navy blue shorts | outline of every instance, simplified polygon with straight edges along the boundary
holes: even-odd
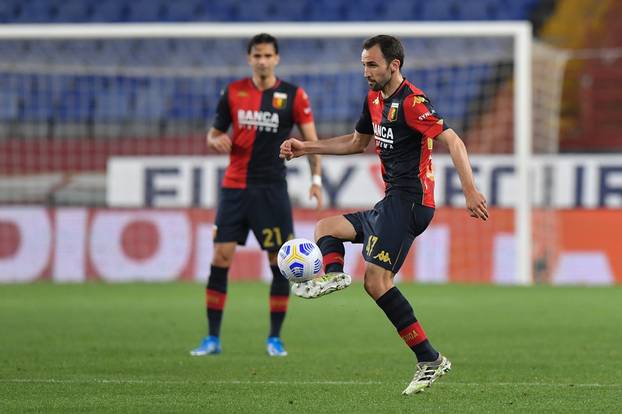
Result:
[[[215,225],[214,242],[230,242],[234,241],[241,245],[245,244],[250,229],[252,231],[264,251],[277,251],[283,243],[293,237],[293,231],[292,210],[286,183],[266,186],[251,187],[244,189],[221,188],[219,196]]]
[[[395,195],[388,195],[374,206],[372,210],[362,211],[344,215],[347,220],[352,224],[356,232],[354,243],[363,243],[363,256],[366,262],[375,264],[394,273],[399,271],[415,238],[427,228],[433,217],[435,209]]]

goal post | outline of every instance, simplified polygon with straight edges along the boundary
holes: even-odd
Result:
[[[379,33],[395,35],[406,41],[406,70],[412,73],[423,70],[432,83],[446,88],[448,82],[465,82],[470,87],[492,76],[496,78],[475,91],[459,91],[465,96],[453,113],[455,125],[465,128],[488,122],[486,111],[504,111],[501,95],[506,81],[511,102],[510,131],[502,131],[511,141],[507,150],[493,150],[488,153],[509,153],[516,178],[513,203],[514,258],[510,260],[515,266],[514,283],[532,284],[532,196],[530,188],[530,165],[532,158],[532,30],[530,22],[516,21],[492,22],[363,22],[341,23],[247,23],[99,24],[0,25],[0,43],[29,40],[46,42],[96,40],[104,43],[140,39],[148,41],[172,39],[181,42],[206,39],[216,41],[245,40],[261,31],[271,33],[281,40],[323,40],[323,48],[340,47],[342,61],[332,66],[336,77],[343,67],[360,74],[360,49],[344,42],[360,40]],[[0,73],[15,74],[26,65],[35,76],[91,73],[93,78],[84,82],[113,82],[97,78],[115,70],[122,76],[150,76],[162,85],[162,92],[170,87],[167,77],[177,73],[190,76],[214,73],[213,77],[200,83],[210,87],[248,71],[244,65],[243,50],[238,50],[238,69],[217,60],[213,67],[187,66],[181,61],[162,68],[136,67],[130,62],[127,67],[99,67],[86,61],[82,68],[65,62],[52,64],[44,59],[39,62],[11,62],[0,65]],[[509,61],[495,63],[503,73],[491,75],[485,66],[496,58],[493,52],[479,56],[458,53],[464,43],[448,44],[446,39],[502,39],[512,46]],[[282,62],[277,73],[287,80],[291,75],[296,83],[303,83],[312,99],[328,83],[322,76],[322,67],[306,61],[301,64]],[[343,131],[334,129],[340,122],[353,128],[356,119],[350,114],[341,118],[319,118],[319,130],[326,135]],[[359,84],[346,100],[341,91],[326,99],[341,99],[335,106],[352,108],[358,102],[355,112],[359,111],[365,94]],[[452,98],[436,99],[435,93],[415,77],[411,80],[430,95],[442,115],[446,109],[442,103],[452,103]],[[90,117],[87,122],[79,119],[71,124],[79,131],[85,131],[94,124],[96,129],[100,120]],[[448,47],[448,52],[420,58],[409,47],[427,51]],[[475,77],[460,78],[466,73],[454,68],[474,66],[468,71],[480,73]],[[131,131],[133,119],[114,130]],[[154,134],[167,135],[150,123],[144,131],[159,131]],[[123,84],[140,84],[142,78],[132,79]],[[505,49],[503,45],[491,42],[491,49]],[[218,54],[225,47],[202,52]],[[494,145],[494,128],[487,131],[492,137],[490,142]],[[484,101],[477,102],[477,96],[487,94]],[[206,125],[193,124],[196,131]],[[471,128],[471,135],[477,135],[477,129]],[[419,42],[425,43],[429,39],[428,43],[419,49]],[[331,102],[325,102],[326,113]],[[106,134],[117,134],[108,128]],[[466,131],[462,129],[457,132],[461,135]],[[451,79],[452,74],[460,79]]]

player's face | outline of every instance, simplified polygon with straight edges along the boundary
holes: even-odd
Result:
[[[248,57],[248,62],[252,69],[253,74],[261,78],[267,78],[273,76],[276,65],[279,63],[279,56],[276,52],[272,43],[261,43],[253,46]]]
[[[375,45],[369,49],[363,49],[361,60],[364,68],[364,76],[368,82],[370,89],[377,91],[381,91],[384,87],[391,79],[395,70],[394,64],[389,64],[386,60],[379,46]],[[399,61],[393,61],[398,63],[399,68]]]

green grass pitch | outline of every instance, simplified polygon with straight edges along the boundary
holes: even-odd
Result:
[[[111,285],[99,284],[68,285],[38,284],[0,286],[0,413],[135,412],[275,413],[286,412],[332,413],[463,412],[483,413],[530,412],[620,412],[622,408],[622,288],[573,288],[403,284],[399,286],[412,303],[433,344],[451,359],[454,369],[424,393],[407,397],[400,395],[414,372],[415,359],[360,284],[316,300],[307,301],[293,297],[282,335],[290,356],[272,359],[265,354],[268,285],[260,283],[231,283],[223,324],[223,354],[215,357],[190,357],[188,353],[205,333],[203,286],[188,283]]]

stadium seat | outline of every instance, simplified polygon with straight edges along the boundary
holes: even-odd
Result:
[[[62,3],[59,3],[57,9],[57,14],[55,20],[59,22],[77,23],[91,21],[92,9],[89,1],[79,0],[63,0]]]
[[[19,102],[20,94],[15,91],[8,91],[0,90],[0,120],[4,121],[17,119],[19,107]]]
[[[132,117],[141,120],[153,121],[162,119],[162,118],[166,111],[166,102],[170,92],[166,90],[166,84],[163,82],[145,80],[144,83],[135,89],[134,104],[132,110]]]
[[[18,2],[14,3],[14,21],[10,23],[48,23],[55,22],[58,12],[58,6],[56,2],[43,0],[32,0],[27,2]]]
[[[64,76],[62,83],[57,76],[10,73],[12,90],[25,98],[16,102],[11,91],[4,91],[0,101],[6,104],[0,117],[18,116],[30,120],[48,119],[54,113],[62,120],[79,121],[101,116],[105,120],[122,119],[130,115],[154,121],[164,116],[201,121],[211,118],[221,89],[229,80],[249,74],[245,64],[246,39],[190,40],[137,39],[112,41],[85,40],[75,41],[0,41],[0,54],[6,60],[38,65],[89,65],[101,71],[88,77],[77,74]],[[537,0],[491,0],[414,2],[410,0],[352,2],[345,0],[303,0],[298,2],[223,0],[190,0],[175,2],[160,0],[137,0],[130,2],[118,0],[6,0],[0,3],[0,22],[18,23],[33,22],[91,22],[224,21],[249,21],[300,20],[323,21],[348,20],[437,20],[454,19],[473,20],[494,18],[515,19],[528,17]],[[485,45],[435,39],[408,39],[406,43],[407,76],[416,84],[421,84],[450,118],[460,119],[468,109],[465,103],[481,94],[482,84],[490,81],[494,68],[478,65],[457,69],[451,73],[433,72],[420,67],[419,56],[433,58],[460,53],[503,53],[504,44],[492,39]],[[338,82],[317,74],[311,77],[284,72],[283,77],[312,91],[326,90],[331,92],[311,96],[317,119],[321,121],[341,121],[357,118],[366,87],[359,70],[342,73]],[[361,48],[360,39],[334,43],[329,40],[300,40],[282,39],[281,44],[282,66],[312,65],[319,61],[334,61],[345,55],[358,56]],[[176,68],[184,73],[174,77],[152,76],[150,81],[120,74],[117,78],[105,74],[106,70],[120,66],[132,71],[138,69],[156,73],[158,67]],[[219,75],[201,76],[203,68]]]
[[[164,14],[167,12],[165,4],[157,0],[136,0],[129,3],[128,21],[137,22],[155,22],[165,20]]]
[[[128,90],[121,88],[115,88],[110,90],[102,91],[96,94],[94,113],[96,119],[104,121],[120,121],[127,120],[130,114],[130,104],[131,96]]]
[[[100,0],[92,3],[92,11],[91,22],[126,22],[129,18],[130,6],[124,2],[113,0]]]

